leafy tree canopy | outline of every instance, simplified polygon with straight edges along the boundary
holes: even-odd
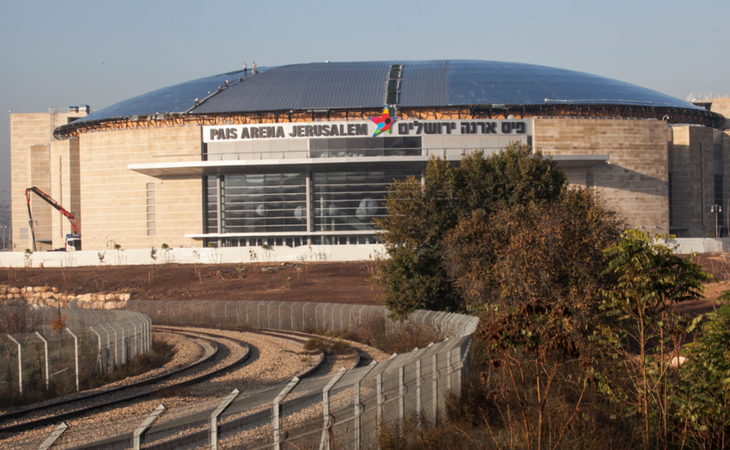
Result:
[[[415,308],[425,308],[441,310],[454,310],[464,306],[463,298],[449,278],[443,265],[444,239],[448,231],[454,228],[461,217],[468,217],[477,210],[485,217],[500,208],[531,204],[544,204],[557,201],[567,191],[567,176],[554,162],[525,145],[513,143],[500,152],[486,157],[483,152],[476,152],[464,157],[458,166],[453,166],[444,160],[433,158],[429,161],[422,181],[413,177],[393,185],[386,198],[386,205],[389,215],[375,222],[384,232],[381,236],[389,255],[377,278],[386,288],[380,300],[396,316],[403,316]]]

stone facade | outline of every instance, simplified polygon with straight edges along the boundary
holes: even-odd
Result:
[[[129,164],[152,163],[164,161],[200,161],[201,133],[199,126],[184,127],[170,127],[86,133],[80,137],[80,200],[84,224],[82,230],[82,241],[85,249],[113,249],[115,245],[121,245],[123,249],[160,247],[164,242],[171,247],[201,245],[184,235],[199,232],[202,228],[202,179],[164,180],[149,177],[127,169]]]
[[[53,130],[59,126],[86,115],[86,112],[70,112],[66,113],[48,112],[50,113],[10,114],[11,148],[11,207],[13,234],[12,250],[21,252],[32,247],[32,240],[28,222],[28,215],[25,198],[25,189],[35,186],[45,192],[78,217],[78,201],[74,204],[71,199],[75,192],[72,187],[64,184],[73,181],[73,161],[77,159],[78,143],[73,140],[57,141],[53,138]],[[40,250],[63,247],[63,237],[60,230],[51,224],[58,222],[64,227],[70,228],[68,221],[42,200],[36,197],[31,200],[34,219],[39,223],[36,228],[36,238],[43,241],[37,243]],[[64,199],[58,197],[65,190]],[[79,178],[77,169],[75,177]]]
[[[155,127],[83,132],[78,139],[58,141],[51,136],[54,127],[84,113],[45,113],[41,114],[11,114],[11,137],[13,249],[20,252],[31,247],[24,196],[26,187],[37,186],[75,214],[82,232],[84,250],[133,249],[160,248],[163,243],[171,247],[201,246],[203,242],[184,236],[203,233],[203,177],[155,178],[127,168],[132,164],[180,163],[201,161],[202,143],[200,126],[163,124]],[[573,163],[562,163],[572,184],[595,187],[613,208],[620,212],[628,226],[660,234],[675,234],[680,237],[702,237],[715,234],[717,218],[722,237],[730,220],[730,132],[700,126],[670,125],[665,120],[549,117],[534,118],[531,144],[550,156],[573,157]],[[68,220],[36,197],[33,208],[39,250],[63,247],[65,234],[71,232]],[[712,110],[730,114],[730,99],[713,99]],[[723,207],[723,215],[716,215],[711,209],[716,203]]]
[[[586,168],[566,168],[571,184],[586,185],[587,175],[592,175],[595,187],[614,208],[621,212],[629,227],[646,229],[658,233],[665,234],[669,232],[668,189],[669,183],[667,167],[667,122],[652,120],[588,119],[551,118],[547,119],[536,119],[533,146],[550,155],[609,155],[609,162]]]

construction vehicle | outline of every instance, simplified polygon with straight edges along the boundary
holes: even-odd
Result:
[[[73,230],[73,234],[66,234],[65,243],[65,248],[58,250],[72,251],[81,250],[81,235],[74,214],[68,211],[52,198],[36,187],[29,187],[25,192],[29,217],[29,224],[32,237],[33,251],[36,252],[36,242],[34,228],[34,221],[32,217],[30,197],[30,192],[34,193],[53,207],[66,217],[69,221]]]

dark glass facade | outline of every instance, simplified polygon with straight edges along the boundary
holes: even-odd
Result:
[[[239,234],[246,233],[246,237],[239,236],[224,240],[225,245],[239,246],[268,244],[273,245],[339,244],[375,243],[375,229],[372,219],[386,215],[384,200],[388,186],[396,180],[404,180],[409,176],[420,177],[420,170],[408,171],[342,172],[303,174],[245,174],[206,177],[206,233]],[[358,231],[358,235],[348,235],[344,233]],[[307,191],[311,195],[307,202]]]
[[[386,156],[416,156],[421,155],[421,137],[387,137],[375,139],[371,137],[363,138],[347,138],[313,139],[309,139],[310,151],[310,157],[314,158],[331,157],[363,157]]]
[[[383,203],[389,184],[396,180],[402,180],[409,176],[420,176],[420,171],[382,171],[378,172],[338,172],[313,174],[313,212],[314,224],[313,231],[326,231],[375,230],[372,219],[384,216],[386,212]]]

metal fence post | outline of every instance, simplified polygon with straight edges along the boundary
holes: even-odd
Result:
[[[267,328],[269,329],[273,328],[271,326],[271,305],[273,302],[274,301],[270,301],[267,306]]]
[[[240,393],[238,389],[234,389],[224,400],[213,412],[210,417],[210,436],[209,443],[211,447],[211,450],[218,450],[218,427],[217,420],[220,415]]]
[[[257,301],[257,328],[261,328],[260,323],[260,307],[262,303],[260,300],[258,303]]]
[[[182,308],[184,303],[184,299],[180,304],[179,315],[179,324],[182,324]]]
[[[132,347],[133,351],[132,358],[136,357],[137,355],[137,347],[138,341],[137,328],[136,324],[134,320],[129,320],[129,323],[131,323],[133,330],[134,342],[134,346]]]
[[[78,393],[80,391],[79,384],[79,370],[78,347],[78,339],[76,335],[68,328],[66,328],[66,331],[74,338],[75,348],[75,369],[76,387]]]
[[[323,389],[323,420],[324,420],[319,449],[330,450],[331,437],[330,436],[330,430],[333,424],[333,420],[329,413],[330,402],[329,399],[329,392],[334,385],[340,380],[347,370],[343,367]]]
[[[23,384],[22,377],[22,348],[20,343],[16,340],[9,334],[6,335],[18,346],[18,362],[19,384],[19,393],[22,398],[22,382]]]
[[[226,325],[228,324],[227,307],[230,302],[231,301],[227,301],[224,305],[224,318],[223,322],[225,326]]]
[[[437,420],[438,416],[438,379],[439,375],[438,370],[438,353],[435,353],[432,358],[432,392],[433,406],[433,420]]]
[[[296,385],[299,381],[299,378],[295,376],[277,396],[274,400],[272,408],[273,410],[272,426],[274,435],[274,450],[281,450],[280,423],[280,403],[283,399]]]
[[[377,420],[379,424],[382,419],[382,414],[384,401],[384,396],[382,386],[383,383],[382,380],[384,370],[377,375],[376,380],[376,385],[377,407]],[[399,355],[397,353],[393,353],[388,359],[389,363],[388,364]]]
[[[126,364],[127,362],[127,350],[126,352],[127,347],[125,338],[125,334],[124,327],[122,327],[120,323],[115,322],[119,327],[121,331],[122,343],[122,364]]]
[[[364,410],[364,407],[360,400],[360,389],[361,381],[377,366],[378,362],[373,360],[369,366],[369,370],[365,371],[361,377],[355,382],[354,393],[354,410],[355,422],[354,426],[355,442],[355,450],[360,450],[361,446],[361,416]]]
[[[307,302],[303,305],[302,310],[302,330],[300,331],[304,331],[306,328],[306,308],[309,303],[310,302]]]
[[[141,436],[149,427],[156,418],[165,411],[164,405],[160,404],[145,420],[133,433],[133,446],[134,450],[141,450]]]
[[[92,327],[89,327],[89,331],[90,330],[97,335],[98,341],[98,348],[96,370],[98,372],[103,372],[102,366],[101,345],[101,337],[99,333]],[[48,390],[48,385],[47,388]]]
[[[109,324],[109,325],[114,333],[115,337],[115,366],[116,368],[119,364],[119,358],[118,351],[119,341],[118,337],[117,330],[113,325],[114,324]],[[122,341],[124,340],[124,336],[122,331]],[[122,356],[122,360],[124,358],[123,354]]]
[[[211,321],[211,325],[214,326],[215,324],[215,308],[217,301],[214,301],[212,306]]]
[[[203,323],[203,318],[204,312],[203,307],[206,302],[207,304],[207,301],[202,301],[202,302],[200,305],[200,325],[204,324]],[[192,312],[192,306],[191,308],[191,314]]]
[[[35,332],[36,335],[43,341],[45,349],[45,371],[46,389],[49,390],[49,373],[48,350],[48,342],[39,332]],[[100,347],[100,340],[100,336],[99,339],[99,349]],[[92,327],[91,330],[95,332]],[[97,335],[98,337],[98,332]]]
[[[111,364],[111,351],[110,338],[109,331],[106,329],[105,324],[100,324],[99,327],[106,333],[107,339],[107,346],[106,344],[107,355],[106,366],[103,370],[104,373],[109,373]]]

